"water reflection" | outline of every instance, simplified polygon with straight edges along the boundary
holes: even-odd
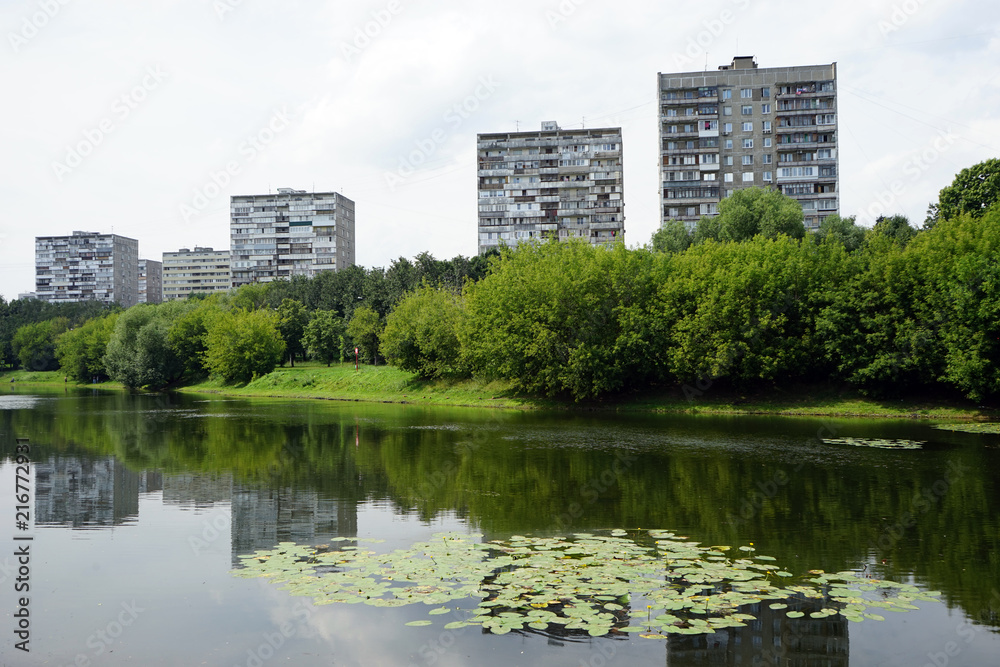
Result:
[[[753,542],[797,574],[816,567],[835,572],[869,564],[878,577],[914,581],[942,592],[946,604],[995,629],[1000,625],[1000,494],[994,472],[1000,468],[999,437],[937,432],[922,423],[835,422],[841,436],[915,439],[930,443],[917,453],[824,446],[815,436],[824,425],[814,420],[585,416],[256,401],[197,402],[185,396],[148,396],[87,391],[46,397],[0,396],[0,457],[11,457],[13,437],[30,437],[35,445],[37,525],[131,530],[144,520],[139,509],[157,501],[165,506],[206,512],[231,542],[228,560],[287,541],[314,545],[364,533],[359,516],[406,516],[430,522],[442,516],[455,517],[492,538],[521,534],[551,535],[618,527],[673,528],[711,545]],[[851,649],[846,626],[836,618],[790,621],[765,605],[755,625],[702,637],[669,639],[669,664],[752,664],[751,656],[776,655],[773,665],[801,659],[804,664],[846,665]],[[578,638],[549,636],[552,641],[572,643]]]

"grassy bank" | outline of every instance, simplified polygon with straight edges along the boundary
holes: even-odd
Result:
[[[177,388],[182,392],[214,394],[237,397],[292,398],[430,405],[504,408],[509,409],[570,409],[624,412],[747,415],[826,416],[884,418],[960,419],[1000,419],[1000,411],[957,400],[951,401],[935,397],[886,400],[875,400],[835,387],[800,387],[786,390],[770,389],[755,393],[739,394],[720,389],[710,389],[700,394],[688,395],[679,389],[582,404],[525,396],[513,391],[509,383],[497,382],[486,384],[472,380],[423,381],[398,368],[365,366],[356,372],[352,363],[327,366],[308,362],[292,368],[281,368],[243,387],[234,387],[212,380]],[[121,388],[119,384],[80,385],[65,382],[61,372],[16,372],[0,373],[0,382],[28,386],[70,386]]]

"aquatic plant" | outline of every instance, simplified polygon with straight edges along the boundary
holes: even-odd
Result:
[[[777,566],[773,557],[756,555],[754,546],[705,546],[667,531],[618,531],[605,535],[578,533],[570,537],[533,537],[516,535],[507,540],[479,541],[483,536],[445,532],[405,549],[382,554],[364,545],[373,541],[338,537],[339,546],[317,547],[283,543],[275,548],[240,557],[243,565],[232,573],[241,578],[267,578],[293,595],[311,596],[315,604],[363,604],[390,608],[422,603],[432,607],[427,615],[459,614],[445,629],[477,625],[497,635],[528,628],[543,631],[555,625],[597,636],[631,632],[647,638],[661,638],[671,634],[705,634],[729,627],[740,627],[756,617],[746,611],[754,604],[769,602],[772,610],[786,610],[788,618],[803,618],[805,608],[827,605],[809,614],[812,619],[840,614],[849,621],[885,620],[870,609],[900,611],[916,609],[915,600],[933,601],[938,592],[922,592],[915,586],[858,577],[855,571],[828,573],[813,569],[804,580]],[[433,618],[408,622],[412,626],[432,625]],[[475,608],[469,608],[469,600],[479,600]]]

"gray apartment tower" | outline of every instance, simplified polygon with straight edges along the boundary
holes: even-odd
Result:
[[[182,248],[175,252],[163,252],[163,283],[162,292],[164,301],[183,299],[192,294],[206,295],[215,292],[227,292],[232,284],[232,279],[229,250],[217,251],[210,247],[196,247],[193,251],[189,248]]]
[[[162,302],[162,263],[156,260],[140,259],[138,266],[138,302],[148,304],[158,304]]]
[[[279,187],[277,194],[238,196],[231,197],[231,252],[232,286],[286,279],[296,276],[313,277],[323,271],[339,271],[355,264],[355,203],[337,192],[315,193]]]
[[[593,244],[624,242],[624,214],[621,128],[563,130],[554,122],[543,122],[541,132],[478,134],[478,246],[480,255],[500,245],[514,246],[522,241],[554,237],[559,239],[582,238]]]
[[[117,303],[126,308],[137,304],[139,295],[138,240],[112,234],[76,231],[70,236],[36,237],[35,255],[36,271],[36,296],[40,300],[56,303],[94,300],[106,303]]]
[[[753,186],[776,188],[802,204],[806,229],[815,230],[826,216],[839,213],[837,95],[836,64],[769,68],[759,68],[754,57],[735,57],[730,65],[722,66],[716,71],[658,74],[658,92],[660,107],[661,224],[673,218],[693,225],[700,217],[717,215],[719,201],[737,189]]]

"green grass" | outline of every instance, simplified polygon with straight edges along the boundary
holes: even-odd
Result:
[[[529,408],[555,405],[550,402],[517,395],[508,383],[496,382],[486,384],[471,380],[447,380],[425,381],[397,368],[364,366],[356,371],[353,364],[335,364],[330,367],[314,363],[305,363],[292,368],[281,368],[242,387],[233,387],[211,380],[181,388],[183,392],[216,393],[229,396],[299,398],[372,402],[506,408]]]
[[[352,363],[329,366],[311,362],[291,368],[281,368],[245,386],[230,386],[214,379],[176,389],[183,392],[216,394],[238,397],[293,398],[408,404],[526,409],[569,409],[645,413],[668,413],[732,415],[765,415],[935,419],[940,420],[1000,419],[1000,410],[978,407],[970,402],[933,396],[891,400],[879,400],[863,397],[854,391],[832,386],[808,386],[785,389],[772,388],[744,394],[713,387],[690,396],[680,389],[651,392],[581,403],[564,400],[538,398],[517,393],[507,382],[485,383],[473,380],[445,380],[425,381],[397,368],[364,366],[356,371]],[[31,372],[18,371],[0,373],[0,382],[27,385],[66,385],[62,372]],[[69,382],[70,386],[121,388],[116,382],[94,385]]]

